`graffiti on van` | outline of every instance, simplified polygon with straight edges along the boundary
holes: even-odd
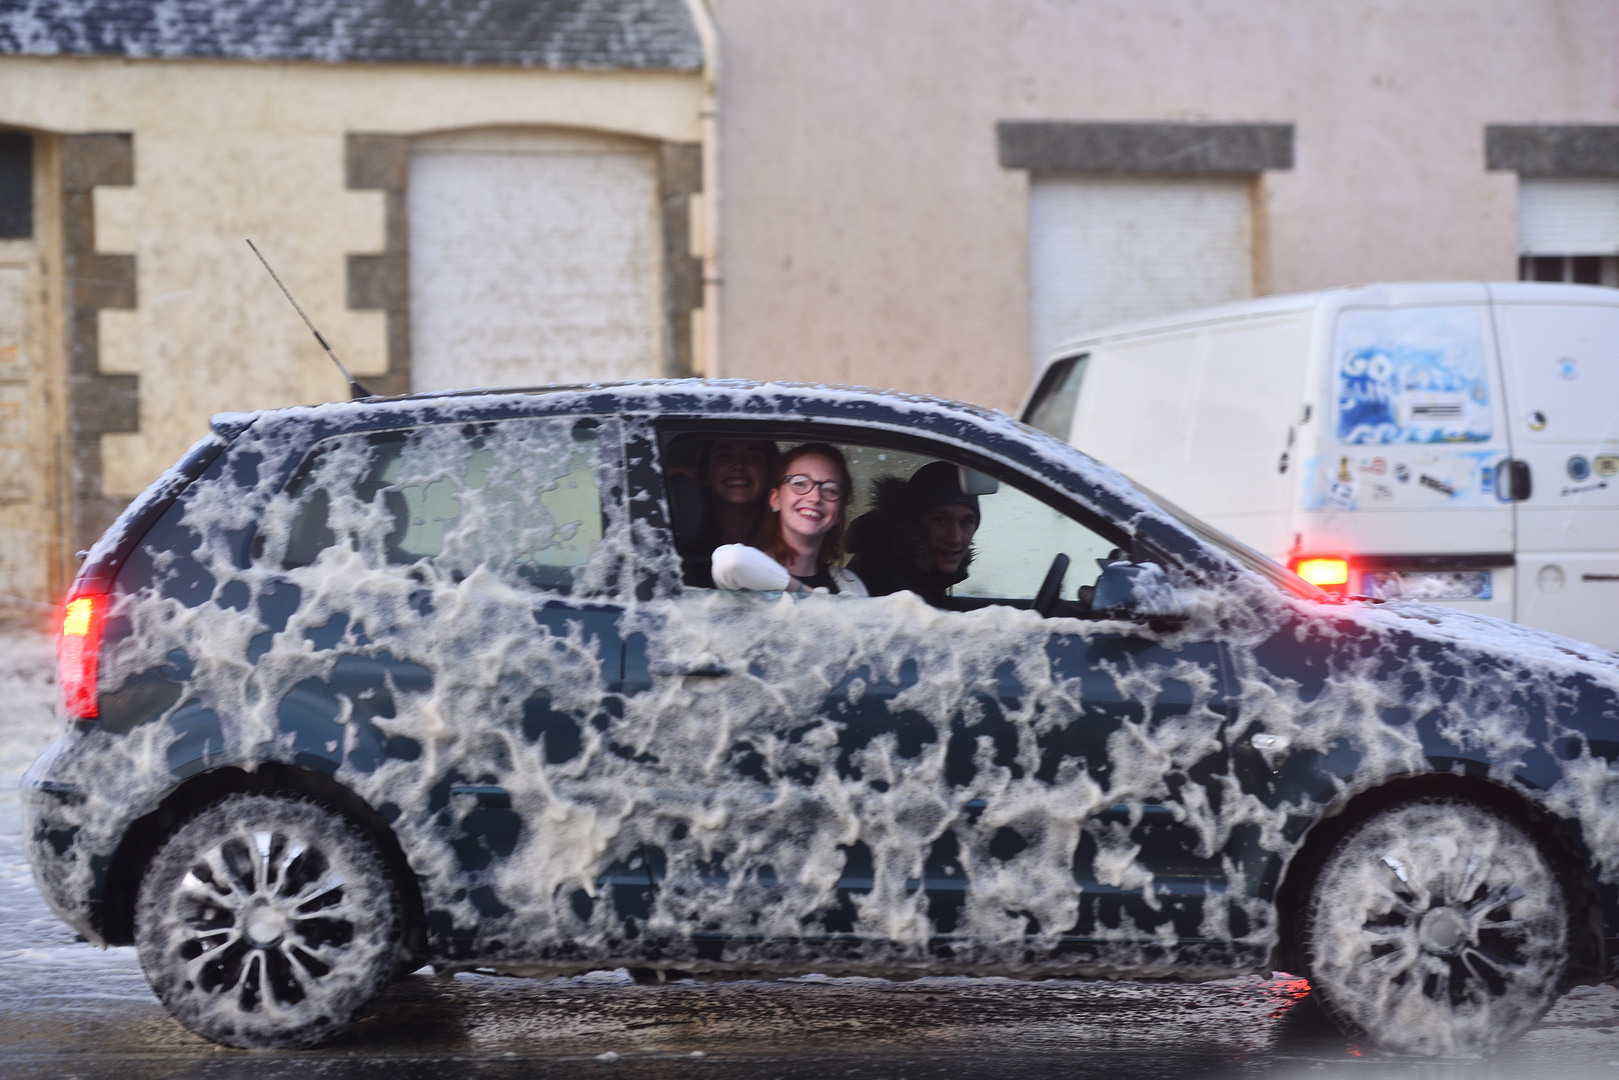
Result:
[[[1347,309],[1339,316],[1335,343],[1338,440],[1349,445],[1480,442],[1492,438],[1488,371],[1479,316],[1473,308],[1456,306],[1397,309]]]

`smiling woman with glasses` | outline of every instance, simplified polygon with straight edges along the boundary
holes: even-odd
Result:
[[[842,567],[848,509],[853,487],[846,462],[839,449],[824,443],[807,443],[790,450],[780,459],[777,482],[767,494],[770,512],[752,546],[731,545],[714,550],[714,582],[722,588],[802,592],[818,589],[862,597],[868,593],[858,576]]]

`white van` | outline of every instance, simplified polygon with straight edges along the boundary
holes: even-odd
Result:
[[[1619,289],[1515,282],[1387,284],[1266,298],[1128,324],[1086,336],[1059,350],[1038,379],[1020,415],[1327,587],[1358,595],[1419,598],[1509,619],[1619,650]]]

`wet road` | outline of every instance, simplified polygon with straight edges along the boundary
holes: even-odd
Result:
[[[1555,1075],[1561,1080],[1619,1076],[1619,990],[1584,987],[1560,1002],[1541,1025],[1505,1052],[1484,1062],[1420,1062],[1379,1057],[1344,1040],[1309,1005],[1302,980],[1248,978],[1198,986],[950,978],[908,982],[814,977],[774,982],[638,986],[620,972],[544,982],[476,975],[442,979],[420,972],[390,987],[367,1021],[317,1051],[251,1053],[221,1049],[192,1036],[168,1018],[145,984],[132,949],[98,950],[80,942],[43,906],[22,858],[15,779],[52,736],[49,642],[36,637],[0,633],[0,1077],[450,1078],[455,1077],[865,1078],[1106,1076],[1111,1080],[1188,1076],[1499,1078]]]

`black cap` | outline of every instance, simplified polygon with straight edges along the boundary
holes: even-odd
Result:
[[[955,504],[970,508],[976,515],[980,513],[977,496],[966,493],[961,489],[958,466],[942,461],[934,461],[918,469],[906,483],[906,497],[912,513],[919,515],[937,506]]]

